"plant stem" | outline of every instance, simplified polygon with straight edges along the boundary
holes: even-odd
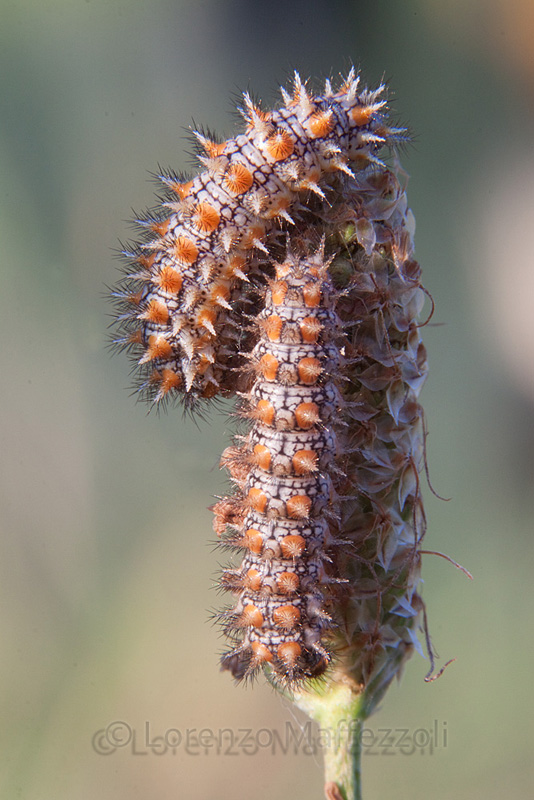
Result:
[[[361,800],[361,738],[363,723],[366,716],[361,689],[345,682],[315,691],[309,690],[300,692],[293,698],[296,705],[320,725],[320,740],[324,751],[325,781],[324,792],[327,800]]]

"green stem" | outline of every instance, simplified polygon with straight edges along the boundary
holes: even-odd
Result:
[[[361,800],[361,736],[363,723],[366,716],[361,690],[346,684],[338,684],[324,687],[316,691],[303,691],[295,695],[293,699],[296,705],[318,723],[321,729],[320,736],[324,754],[325,770],[325,797],[329,800]]]

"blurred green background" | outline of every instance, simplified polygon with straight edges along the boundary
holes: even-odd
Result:
[[[207,618],[219,601],[212,588],[219,558],[210,551],[212,496],[225,491],[217,460],[228,439],[227,421],[220,414],[198,427],[175,409],[166,415],[150,414],[128,396],[128,363],[104,350],[109,309],[103,297],[104,286],[117,280],[112,248],[131,235],[126,219],[154,201],[147,173],[162,165],[186,170],[190,163],[183,129],[193,120],[230,136],[235,129],[234,94],[249,87],[269,105],[294,68],[315,79],[359,65],[368,84],[389,81],[394,113],[416,133],[402,160],[411,177],[409,196],[418,224],[416,250],[436,306],[433,325],[424,329],[432,373],[422,396],[430,429],[428,456],[433,484],[448,504],[426,492],[429,525],[426,548],[444,551],[475,573],[473,583],[439,557],[424,557],[425,595],[433,639],[442,661],[458,658],[438,682],[423,683],[429,662],[416,655],[368,725],[373,730],[447,730],[447,742],[408,757],[395,748],[364,756],[364,797],[371,798],[524,798],[534,782],[532,751],[532,526],[534,361],[532,232],[534,228],[534,5],[528,0],[410,0],[402,2],[162,0],[0,0],[0,14],[1,464],[1,721],[0,796],[25,800],[260,798],[321,800],[322,786],[320,756],[275,754],[266,746],[257,756],[202,754],[196,749],[159,753],[144,747],[146,721],[153,737],[172,729],[283,728],[294,712],[267,687],[237,688],[216,666],[221,642]],[[137,734],[137,751],[131,743],[106,756],[94,752],[92,736],[113,721],[125,721]]]

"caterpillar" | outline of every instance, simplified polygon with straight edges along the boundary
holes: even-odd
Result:
[[[198,157],[204,171],[189,180],[170,171],[159,176],[165,190],[160,207],[136,220],[143,232],[141,241],[121,251],[128,263],[125,276],[112,294],[118,306],[116,345],[129,351],[134,358],[139,394],[153,402],[177,395],[192,405],[199,399],[233,394],[238,386],[239,351],[247,345],[240,334],[241,303],[259,255],[266,254],[281,228],[294,226],[300,203],[310,206],[314,197],[324,205],[330,176],[355,174],[382,163],[376,154],[380,148],[405,138],[404,129],[388,126],[385,117],[384,85],[373,91],[359,88],[359,78],[352,69],[336,92],[327,80],[323,94],[311,96],[296,73],[292,95],[282,89],[283,107],[266,113],[245,93],[241,112],[247,126],[243,133],[219,143],[198,131],[194,133],[204,153]]]
[[[221,662],[238,679],[251,675],[266,664],[289,683],[323,674],[331,659],[321,639],[330,622],[324,610],[324,587],[329,583],[323,560],[331,537],[328,520],[333,490],[332,471],[337,455],[336,414],[341,403],[338,375],[342,359],[339,340],[341,336],[340,321],[334,309],[335,294],[321,247],[316,254],[301,258],[290,252],[282,263],[275,264],[275,279],[269,282],[262,310],[255,322],[259,339],[249,357],[256,378],[241,407],[241,414],[255,421],[242,445],[228,447],[221,462],[229,470],[238,487],[236,494],[217,503],[215,528],[222,531],[230,520],[236,533],[228,541],[246,554],[240,567],[223,572],[221,586],[240,595],[235,608],[221,616],[227,633],[236,640],[234,647]]]
[[[140,394],[155,405],[174,396],[195,410],[201,401],[238,396],[239,413],[250,429],[224,452],[221,464],[228,469],[236,490],[214,504],[214,526],[224,545],[241,555],[241,564],[224,569],[219,584],[237,599],[220,617],[231,644],[221,663],[238,680],[254,676],[262,668],[291,689],[328,672],[333,681],[371,689],[375,704],[416,646],[422,601],[418,594],[420,547],[426,524],[418,478],[423,459],[424,429],[418,395],[427,373],[426,356],[417,320],[425,297],[413,251],[414,220],[407,204],[403,173],[395,158],[389,167],[379,157],[379,151],[406,139],[405,129],[389,126],[382,86],[373,91],[361,88],[353,69],[337,90],[327,80],[323,94],[311,95],[296,74],[292,95],[282,90],[283,106],[267,113],[244,94],[245,132],[223,142],[195,133],[205,153],[199,159],[205,170],[190,180],[169,171],[159,176],[166,190],[160,208],[138,220],[145,238],[122,251],[129,264],[113,295],[118,307],[116,344],[133,353]]]

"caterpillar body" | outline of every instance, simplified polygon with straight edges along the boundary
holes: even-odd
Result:
[[[402,170],[394,158],[392,167],[379,160],[379,149],[406,138],[403,130],[388,125],[382,90],[361,89],[353,70],[335,92],[327,80],[323,95],[310,96],[297,74],[292,95],[283,91],[283,107],[265,113],[245,95],[246,132],[219,144],[196,134],[205,151],[203,172],[187,181],[169,172],[160,176],[169,193],[161,209],[141,220],[146,239],[124,251],[131,263],[114,296],[119,308],[117,344],[133,351],[141,394],[155,404],[175,396],[190,405],[222,396],[239,396],[239,415],[249,423],[249,431],[226,450],[222,460],[234,483],[236,491],[215,504],[215,531],[242,558],[241,564],[224,570],[219,585],[236,595],[234,605],[220,616],[232,644],[221,664],[240,680],[266,667],[277,681],[293,688],[326,672],[339,682],[371,689],[375,704],[418,643],[420,543],[426,528],[418,475],[424,458],[424,428],[418,394],[428,371],[417,319],[424,301],[419,265],[413,258],[414,219],[408,207]]]
[[[311,195],[324,202],[330,174],[351,174],[380,163],[376,152],[383,146],[404,138],[403,129],[387,126],[384,115],[383,85],[374,91],[359,90],[359,79],[352,70],[336,92],[327,80],[323,95],[310,96],[297,73],[292,95],[282,89],[283,107],[265,113],[244,94],[245,132],[222,143],[213,142],[199,132],[195,134],[206,154],[199,159],[205,170],[190,180],[183,180],[171,172],[161,175],[167,200],[158,211],[139,220],[145,240],[123,251],[131,266],[114,294],[121,311],[115,343],[134,354],[140,392],[153,402],[177,394],[189,402],[222,394],[232,395],[236,388],[235,365],[243,282],[248,282],[258,254],[266,253],[271,239],[284,226],[293,226],[299,198],[309,205]]]
[[[276,265],[276,274],[266,290],[263,308],[257,320],[259,339],[250,356],[256,377],[240,411],[255,421],[243,444],[226,449],[222,460],[237,484],[237,494],[223,500],[215,507],[217,529],[226,527],[229,507],[234,509],[231,519],[236,534],[229,540],[246,553],[240,568],[223,572],[222,585],[239,595],[236,607],[222,616],[228,633],[236,640],[234,649],[223,657],[223,666],[240,679],[267,664],[288,682],[322,674],[331,660],[321,638],[331,622],[324,609],[324,589],[329,580],[324,567],[325,551],[331,538],[328,519],[332,514],[333,474],[338,448],[335,418],[341,403],[339,384],[341,327],[334,308],[335,294],[321,248],[316,254],[300,258],[289,253],[284,262]]]

